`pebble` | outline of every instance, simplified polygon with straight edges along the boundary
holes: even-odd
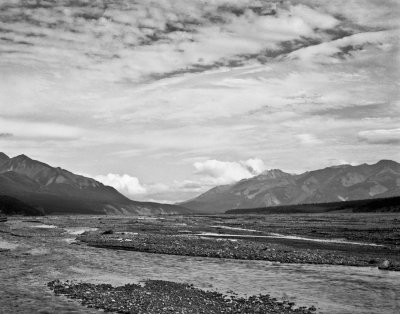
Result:
[[[66,282],[56,280],[48,283],[48,287],[53,290],[56,295],[64,295],[70,298],[81,300],[82,305],[104,310],[109,312],[146,314],[176,313],[195,314],[199,313],[208,314],[226,314],[241,313],[245,314],[264,313],[272,313],[289,314],[293,313],[304,314],[313,314],[317,309],[313,306],[309,308],[306,307],[294,308],[294,303],[285,301],[281,302],[276,299],[266,295],[251,296],[246,298],[234,296],[227,296],[215,291],[205,291],[188,284],[157,280],[147,280],[143,285],[131,284],[115,287],[105,284],[98,284]]]

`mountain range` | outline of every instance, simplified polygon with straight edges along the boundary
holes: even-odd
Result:
[[[193,199],[179,204],[185,207],[202,213],[221,213],[233,209],[258,208],[285,205],[325,203],[356,200],[395,197],[400,195],[400,164],[390,160],[382,160],[374,164],[362,164],[357,166],[347,165],[334,166],[298,174],[290,174],[277,169],[266,171],[257,176],[228,185],[218,186]]]
[[[112,187],[103,184],[91,178],[75,174],[59,167],[53,167],[45,163],[32,159],[25,155],[21,155],[11,158],[0,152],[0,195],[8,196],[16,199],[31,207],[44,214],[185,214],[193,212],[210,213],[221,213],[233,209],[276,207],[276,210],[286,205],[331,203],[357,200],[385,198],[400,196],[400,164],[390,160],[382,160],[374,164],[362,164],[357,166],[347,165],[334,166],[298,174],[290,174],[278,169],[274,169],[266,171],[257,176],[228,185],[218,186],[191,200],[175,205],[133,201],[123,195]]]
[[[123,214],[127,215],[132,214],[176,214],[189,213],[191,211],[181,206],[175,205],[133,201],[124,196],[112,187],[103,184],[91,178],[78,175],[58,167],[53,167],[45,163],[32,159],[25,155],[21,155],[11,158],[4,153],[0,153],[0,195],[10,196],[38,209],[45,214]]]

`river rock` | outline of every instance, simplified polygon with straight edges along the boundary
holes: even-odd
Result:
[[[380,269],[384,270],[388,270],[390,268],[391,264],[391,262],[390,261],[386,259],[387,260],[385,260],[377,267]]]

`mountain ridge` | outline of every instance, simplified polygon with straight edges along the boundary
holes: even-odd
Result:
[[[400,196],[400,164],[391,160],[383,159],[374,164],[346,165],[331,166],[298,174],[290,174],[278,169],[267,171],[249,179],[245,179],[227,186],[220,190],[216,187],[188,201],[179,204],[199,212],[212,213],[221,213],[227,210],[246,208],[259,208],[275,206],[311,203],[324,203]],[[210,195],[209,191],[215,191]]]
[[[5,162],[11,158],[5,154],[6,153],[0,152],[0,165],[1,165]]]
[[[59,167],[53,167],[40,161],[32,159],[24,154],[11,158],[4,154],[0,154],[0,194],[7,195],[40,209],[47,214],[122,214],[126,215],[135,214],[179,214],[192,212],[182,206],[149,202],[141,202],[131,200],[120,193],[114,188],[103,184],[91,178],[75,174]]]

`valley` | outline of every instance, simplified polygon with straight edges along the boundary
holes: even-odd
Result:
[[[224,0],[0,0],[0,314],[328,314],[400,314],[400,0],[244,0],[240,1]]]
[[[127,312],[132,309],[149,313],[162,313],[163,306],[173,313],[184,310],[191,300],[196,303],[186,309],[212,314],[223,308],[230,314],[229,306],[220,300],[232,297],[248,309],[242,313],[254,313],[255,304],[273,309],[278,313],[327,313],[393,313],[399,309],[398,271],[400,242],[399,232],[400,222],[396,213],[363,214],[337,214],[275,215],[259,216],[253,215],[129,216],[53,216],[31,217],[9,216],[7,222],[0,224],[1,287],[0,302],[2,306],[0,313],[28,313],[46,311],[52,313],[98,313],[98,309]],[[173,290],[186,296],[173,306],[168,302],[173,296]],[[261,300],[252,296],[262,294]],[[150,303],[155,311],[149,310]]]

